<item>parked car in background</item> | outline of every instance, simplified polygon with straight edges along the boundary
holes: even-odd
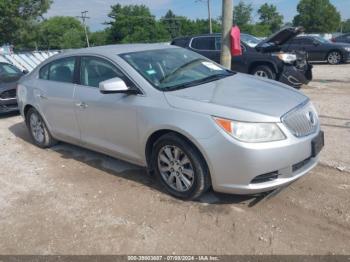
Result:
[[[321,37],[315,36],[300,36],[291,40],[284,44],[283,49],[285,52],[300,51],[305,51],[308,56],[308,61],[313,62],[327,61],[330,64],[339,64],[343,62],[347,62],[350,58],[350,44],[342,43],[334,43]]]
[[[339,43],[346,43],[350,44],[350,33],[346,33],[348,34],[343,34],[336,37],[332,38],[332,42]]]
[[[211,187],[220,192],[243,194],[253,194],[272,190],[289,184],[303,176],[317,164],[319,153],[323,146],[323,136],[316,111],[309,99],[300,92],[278,82],[233,72],[190,50],[169,45],[157,44],[119,45],[68,51],[51,58],[19,82],[18,89],[18,99],[20,111],[25,120],[30,134],[35,144],[43,148],[50,147],[60,140],[78,145],[116,157],[146,167],[154,173],[166,190],[174,196],[185,199],[195,199]]]
[[[241,39],[242,55],[232,57],[232,64],[231,69],[238,72],[250,74],[257,76],[279,81],[296,88],[300,88],[301,85],[309,83],[312,79],[312,66],[307,63],[304,53],[289,53],[281,52],[281,47],[283,43],[301,33],[301,30],[297,28],[287,28],[268,38],[262,40],[247,34],[241,34]],[[220,64],[221,40],[221,34],[210,34],[208,35],[201,35],[177,38],[173,40],[171,44],[189,49],[198,53]]]
[[[22,77],[24,73],[19,69],[13,65],[6,63],[0,63],[0,113],[14,111],[18,110],[16,96],[16,88],[18,80]]]

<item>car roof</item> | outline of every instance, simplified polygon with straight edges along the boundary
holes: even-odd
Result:
[[[123,44],[111,45],[94,47],[78,49],[70,50],[66,50],[61,53],[63,55],[71,55],[90,54],[94,54],[109,55],[113,54],[117,55],[125,53],[155,50],[173,48],[179,48],[168,44],[163,44],[165,43],[159,44],[160,43],[156,44]],[[56,58],[58,57],[57,55]]]

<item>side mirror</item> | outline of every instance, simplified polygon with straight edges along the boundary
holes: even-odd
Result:
[[[117,93],[126,93],[128,94],[135,93],[135,90],[129,88],[123,80],[117,77],[101,82],[99,85],[100,92],[104,94]]]
[[[21,72],[25,75],[29,73],[29,71],[25,69]]]
[[[319,44],[319,42],[315,41],[313,43],[314,46],[318,46]]]

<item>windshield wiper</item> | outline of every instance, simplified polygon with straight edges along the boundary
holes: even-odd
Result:
[[[230,71],[226,71],[225,75],[224,73],[212,75],[207,77],[189,82],[173,86],[166,88],[166,91],[172,91],[189,87],[195,86],[197,85],[206,83],[221,79],[227,77],[232,76],[234,73]]]

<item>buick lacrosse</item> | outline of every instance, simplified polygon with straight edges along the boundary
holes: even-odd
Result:
[[[146,167],[156,176],[167,191],[174,196],[185,199],[196,199],[211,187],[216,191],[237,194],[252,194],[268,191],[287,185],[303,176],[317,164],[318,155],[324,144],[324,138],[314,106],[305,95],[283,84],[270,80],[230,71],[198,54],[179,47],[157,44],[136,44],[132,45],[118,45],[68,51],[55,56],[46,61],[30,74],[21,79],[18,85],[18,105],[34,143],[41,148],[51,147],[58,141],[68,142]]]

